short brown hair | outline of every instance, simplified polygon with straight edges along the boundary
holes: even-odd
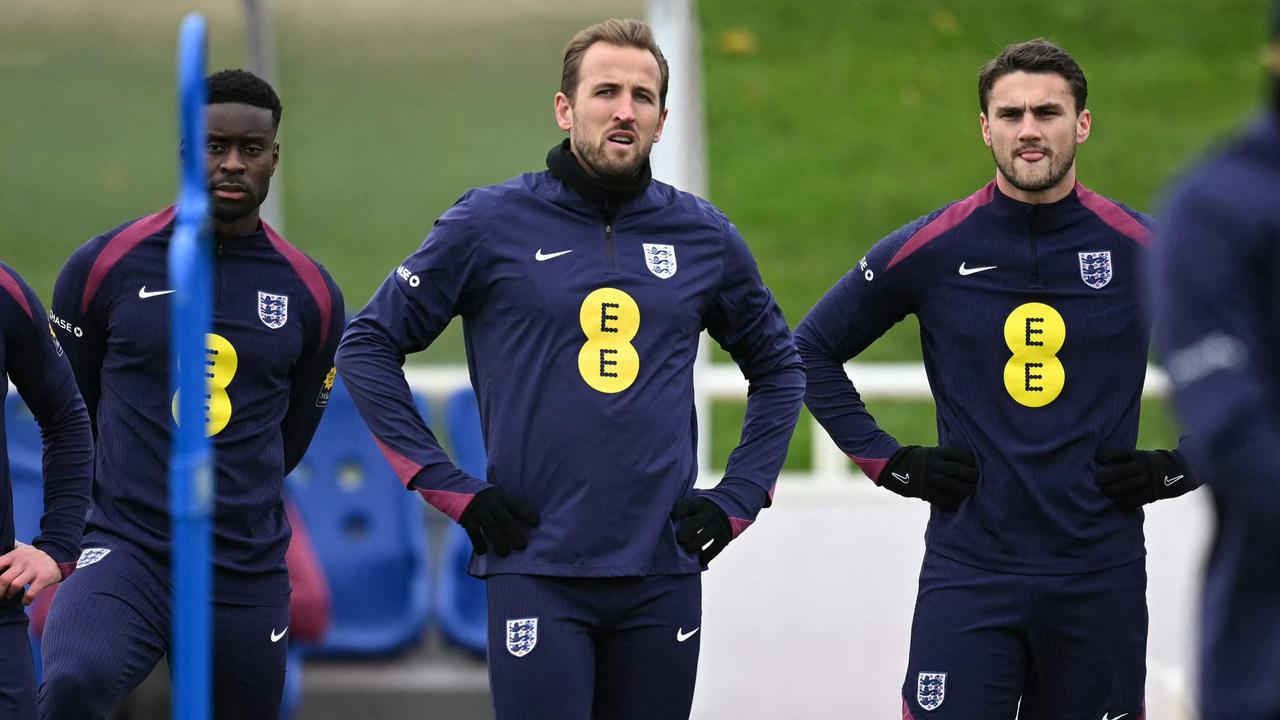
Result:
[[[1066,51],[1045,38],[1037,38],[1032,40],[1007,46],[998,56],[985,64],[979,72],[978,89],[981,112],[986,112],[990,92],[997,80],[1006,75],[1020,71],[1030,73],[1054,73],[1064,78],[1070,86],[1078,113],[1085,108],[1087,97],[1087,80],[1079,65]]]
[[[579,73],[582,59],[588,49],[598,41],[621,47],[631,47],[649,51],[657,61],[660,71],[660,107],[665,107],[669,81],[669,66],[657,43],[651,29],[645,22],[633,19],[610,19],[582,29],[574,36],[565,48],[560,91],[572,100],[579,81]]]

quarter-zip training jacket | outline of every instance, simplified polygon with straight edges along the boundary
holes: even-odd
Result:
[[[874,482],[893,482],[880,475],[900,443],[877,426],[842,367],[909,313],[918,317],[925,369],[936,404],[938,444],[965,447],[976,456],[980,476],[975,492],[953,513],[933,507],[925,538],[928,550],[970,565],[996,571],[1035,574],[1080,573],[1121,565],[1144,556],[1143,512],[1121,513],[1100,490],[1095,479],[1099,449],[1135,447],[1150,332],[1142,311],[1140,261],[1151,238],[1148,218],[1077,184],[1063,200],[1032,206],[1004,196],[993,181],[971,196],[910,223],[883,239],[821,299],[795,332],[808,375],[806,404],[839,446]]]
[[[344,320],[342,295],[326,271],[263,222],[254,234],[215,241],[214,315],[208,340],[209,368],[208,432],[213,442],[215,473],[214,535],[215,599],[220,602],[255,604],[286,598],[289,587],[284,558],[291,533],[281,495],[284,477],[301,459],[319,423],[333,380],[333,358]],[[169,551],[168,473],[171,429],[175,426],[169,367],[170,286],[168,282],[167,253],[174,226],[174,207],[121,226],[89,241],[68,259],[55,285],[53,318],[96,430],[95,480],[87,530],[97,537],[116,537],[163,559]]]
[[[85,512],[88,502],[93,447],[89,421],[63,351],[52,332],[42,304],[26,282],[12,269],[0,262],[0,403],[16,387],[41,428],[44,512],[40,522],[41,533],[35,538],[21,538],[48,554],[59,566],[64,578],[73,570],[80,551]],[[5,415],[0,414],[0,555],[14,549],[15,529]],[[16,615],[22,611],[17,599],[0,603],[0,615]],[[4,380],[5,376],[14,383],[12,388]],[[0,623],[11,619],[0,616]]]
[[[672,506],[691,495],[697,475],[693,364],[703,328],[729,352],[749,382],[748,408],[740,444],[730,457],[723,481],[705,493],[723,509],[738,534],[769,501],[801,403],[804,376],[785,319],[760,277],[746,244],[725,216],[707,202],[656,181],[618,206],[588,201],[548,171],[469,191],[437,223],[421,247],[395,270],[351,324],[338,353],[338,367],[380,447],[404,483],[456,521],[475,494],[493,484],[531,504],[542,517],[525,549],[500,558],[492,552],[472,559],[473,574],[516,573],[576,577],[697,573],[699,561],[676,545]],[[471,381],[477,393],[488,459],[487,483],[457,470],[415,410],[401,368],[406,354],[426,349],[456,314],[462,317]]]

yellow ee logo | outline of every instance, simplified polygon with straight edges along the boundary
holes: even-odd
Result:
[[[631,296],[621,290],[605,287],[591,292],[583,301],[580,308],[580,325],[587,339],[578,355],[579,372],[588,385],[599,392],[612,394],[623,391],[633,384],[639,373],[639,358],[635,347],[630,344],[638,332],[640,321],[640,312],[637,304]]]
[[[221,432],[228,424],[232,414],[232,406],[226,388],[231,382],[238,368],[238,356],[236,350],[227,339],[217,334],[211,333],[207,335],[207,356],[205,373],[208,380],[205,409],[207,422],[206,435],[211,437]],[[178,421],[178,393],[174,393],[171,410],[175,420]]]
[[[1056,355],[1064,345],[1066,330],[1063,318],[1052,306],[1032,301],[1019,306],[1010,313],[1004,324],[1004,340],[1013,354],[1005,365],[1003,374],[1006,390],[1015,401],[1027,407],[1043,407],[1056,399],[1064,388],[1065,374],[1062,364]]]

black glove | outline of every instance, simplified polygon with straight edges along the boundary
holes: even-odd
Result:
[[[1176,497],[1196,488],[1199,484],[1182,455],[1176,451],[1160,450],[1144,451],[1140,450],[1104,449],[1096,457],[1099,468],[1096,480],[1102,491],[1122,511],[1131,512],[1143,505],[1161,499]]]
[[[496,487],[491,487],[476,494],[459,518],[459,524],[465,529],[477,555],[485,555],[491,545],[498,556],[507,556],[513,549],[522,550],[528,545],[525,526],[536,527],[539,522],[539,515],[524,502],[504,493]]]
[[[670,517],[678,523],[676,534],[677,542],[689,553],[697,553],[700,564],[705,566],[720,553],[733,538],[732,529],[726,514],[714,501],[702,496],[695,496],[676,504]]]
[[[973,454],[966,449],[955,447],[924,447],[911,445],[902,447],[890,458],[879,477],[879,485],[903,496],[920,498],[944,510],[955,511],[964,499],[974,492],[978,479],[978,472]]]

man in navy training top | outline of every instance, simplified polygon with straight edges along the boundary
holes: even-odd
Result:
[[[208,77],[206,165],[212,209],[214,242],[214,318],[208,341],[208,427],[215,453],[213,664],[214,713],[217,717],[266,718],[278,715],[286,661],[289,585],[284,557],[291,533],[282,499],[283,479],[305,452],[326,405],[333,377],[332,359],[343,325],[342,296],[326,271],[258,218],[280,155],[276,137],[282,107],[271,86],[246,71],[229,70]],[[53,306],[55,321],[96,430],[95,483],[80,569],[55,597],[43,638],[44,680],[39,693],[44,718],[104,719],[113,705],[145,678],[170,645],[169,515],[167,505],[168,460],[175,402],[169,388],[169,301],[166,255],[174,224],[173,207],[117,227],[87,242],[67,261],[57,280]]]
[[[28,544],[16,541],[11,479],[4,414],[0,414],[0,658],[0,717],[24,720],[37,717],[35,676],[23,606],[32,603],[42,591],[60,582],[73,572],[79,554],[90,487],[93,446],[89,420],[66,360],[37,296],[15,271],[0,262],[0,404],[4,403],[11,381],[40,425],[43,448],[43,511],[40,534]]]
[[[736,228],[712,204],[651,179],[649,153],[666,120],[667,65],[647,25],[635,20],[610,20],[582,30],[566,47],[560,92],[555,95],[556,121],[570,136],[547,155],[547,170],[468,192],[440,218],[422,246],[396,269],[352,323],[338,352],[338,367],[379,444],[403,481],[465,528],[475,548],[470,572],[487,580],[491,685],[498,718],[681,718],[690,712],[700,638],[701,570],[768,505],[802,401],[804,375],[785,321]],[[472,383],[477,392],[488,458],[487,483],[454,467],[414,408],[401,368],[405,354],[425,349],[457,315],[462,316]],[[750,383],[742,438],[716,488],[696,491],[693,364],[703,328],[727,349]]]
[[[1092,129],[1085,76],[1070,55],[1044,39],[1009,46],[982,69],[979,80],[980,129],[996,163],[996,179],[973,195],[911,222],[884,239],[823,297],[797,329],[796,341],[807,368],[806,404],[836,442],[879,487],[932,503],[903,693],[903,717],[980,718],[1141,718],[1143,711],[1147,622],[1142,504],[1187,492],[1197,484],[1177,451],[1134,451],[1149,340],[1140,305],[1139,261],[1150,238],[1149,219],[1082,186],[1076,180],[1075,154]],[[939,447],[904,446],[877,426],[842,367],[910,312],[919,319],[924,362],[936,404]]]
[[[1280,718],[1280,529],[1280,360],[1280,163],[1280,0],[1272,0],[1272,107],[1255,124],[1180,180],[1169,199],[1163,229],[1153,252],[1153,273],[1148,284],[1155,303],[1155,336],[1171,376],[1176,410],[1188,436],[1189,453],[1211,488],[1218,521],[1201,605],[1199,716],[1205,720],[1236,718]]]

